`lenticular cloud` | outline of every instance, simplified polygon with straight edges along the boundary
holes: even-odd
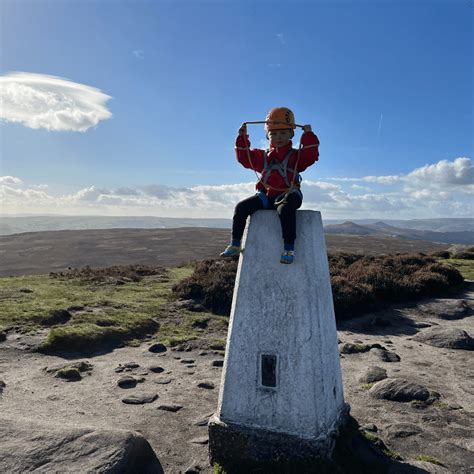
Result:
[[[42,128],[51,131],[74,131],[85,132],[90,128],[98,125],[99,121],[107,119],[113,116],[105,104],[111,97],[103,93],[99,89],[58,77],[31,73],[12,73],[0,77],[0,119],[6,121],[20,123],[29,128],[38,129]]]

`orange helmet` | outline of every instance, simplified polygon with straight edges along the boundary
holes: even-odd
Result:
[[[271,130],[286,129],[295,129],[295,118],[293,112],[289,109],[285,107],[278,107],[272,109],[267,115],[265,121],[265,130],[267,131]]]

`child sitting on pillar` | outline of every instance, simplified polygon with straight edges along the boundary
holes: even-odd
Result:
[[[289,108],[282,107],[272,109],[268,114],[265,121],[266,136],[270,143],[269,150],[250,149],[250,144],[245,123],[240,127],[235,145],[237,159],[245,168],[249,168],[262,174],[256,185],[257,194],[237,203],[233,219],[231,244],[219,255],[226,257],[237,255],[242,251],[241,241],[245,226],[247,217],[258,210],[267,209],[276,209],[280,219],[284,246],[280,262],[286,264],[293,264],[296,233],[296,211],[302,204],[302,194],[300,188],[300,173],[318,160],[319,154],[318,148],[319,142],[318,138],[311,130],[311,125],[304,125],[300,150],[293,149],[291,139],[294,135],[295,121],[293,112]]]

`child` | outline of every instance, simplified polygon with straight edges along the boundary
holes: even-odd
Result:
[[[283,107],[271,109],[265,120],[265,128],[271,147],[266,151],[259,149],[250,149],[250,143],[245,124],[240,127],[236,141],[236,150],[237,160],[245,167],[261,173],[261,179],[256,183],[257,194],[242,201],[237,204],[233,218],[232,239],[231,243],[220,255],[227,258],[241,253],[241,240],[248,216],[261,209],[276,209],[280,218],[284,247],[280,260],[283,264],[292,264],[294,259],[294,244],[296,237],[296,210],[302,205],[302,194],[300,190],[300,173],[319,159],[319,153],[318,149],[319,143],[318,137],[311,131],[311,125],[304,125],[301,140],[301,152],[298,160],[298,150],[293,149],[291,139],[294,135],[295,123],[294,114],[290,109]]]

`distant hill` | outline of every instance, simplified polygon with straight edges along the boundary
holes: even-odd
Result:
[[[67,216],[55,215],[23,216],[0,216],[0,235],[7,235],[30,232],[61,230],[110,229],[114,228],[161,229],[187,227],[199,227],[222,228],[231,229],[231,219],[215,218],[204,219],[194,218],[170,218],[150,216],[142,216],[138,217],[130,216]],[[474,218],[439,218],[436,219],[398,220],[376,219],[363,219],[353,220],[351,224],[362,226],[377,224],[379,227],[384,225],[399,229],[408,229],[438,232],[474,232]],[[332,225],[343,225],[348,228],[348,220],[322,219],[325,227]],[[357,232],[352,227],[353,235],[361,235],[368,231],[361,229]]]
[[[8,235],[27,232],[33,232],[63,230],[81,230],[123,228],[159,229],[189,227],[231,228],[231,219],[215,219],[171,218],[148,216],[128,216],[123,217],[119,216],[71,216],[45,215],[43,216],[2,216],[0,219],[0,235]]]
[[[325,225],[325,232],[329,234],[360,235],[387,236],[404,239],[429,241],[456,244],[470,245],[474,244],[474,231],[461,231],[439,232],[428,230],[421,230],[405,228],[399,228],[388,224],[384,222],[378,222],[371,224],[360,225],[350,221],[347,221],[341,224],[329,225]]]
[[[216,258],[229,242],[230,234],[229,229],[194,228],[158,229],[130,229],[68,230],[24,233],[0,237],[0,276],[38,274],[65,270],[69,267],[82,267],[88,265],[94,267],[103,267],[115,265],[140,264],[167,266],[175,266],[193,260]],[[400,239],[386,236],[368,235],[336,235],[326,234],[326,242],[328,253],[343,252],[363,254],[393,254],[397,252],[424,253],[446,249],[449,245],[416,240]]]

